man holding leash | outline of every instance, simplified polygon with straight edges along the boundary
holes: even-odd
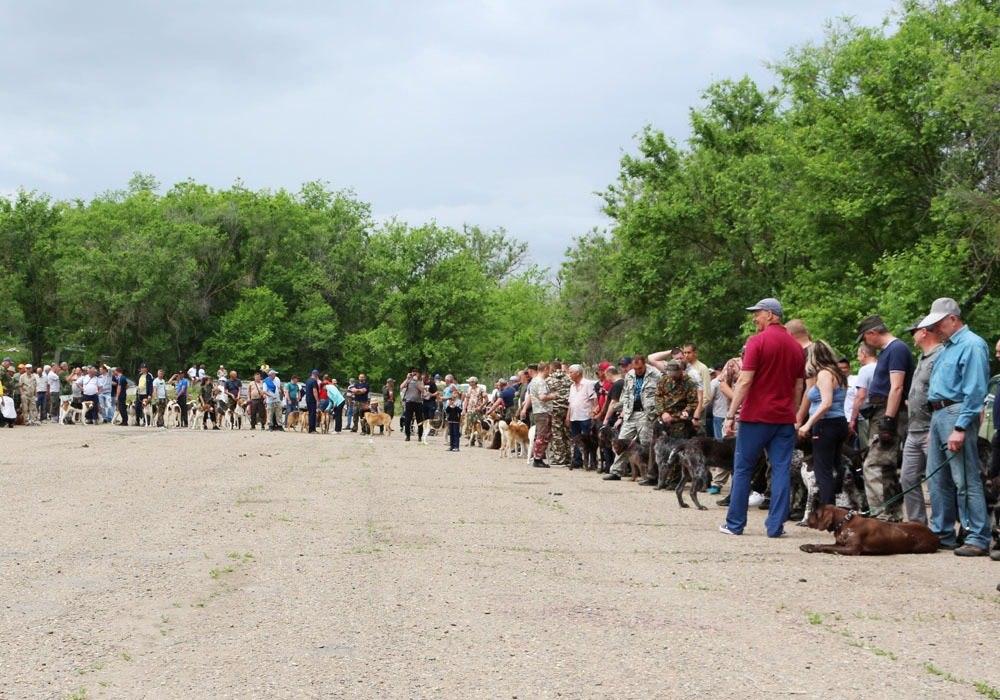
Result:
[[[805,364],[801,346],[790,336],[781,322],[783,311],[781,304],[775,298],[766,298],[746,309],[753,313],[753,321],[759,332],[748,340],[737,385],[723,427],[726,437],[736,434],[733,482],[726,522],[718,528],[721,533],[740,536],[746,526],[750,492],[750,481],[761,452],[766,449],[772,470],[771,499],[766,525],[767,537],[781,537],[784,533],[783,526],[790,510],[790,468],[795,437],[796,414],[803,390]],[[740,426],[737,434],[734,423],[738,411],[740,416]]]
[[[959,305],[951,298],[939,298],[933,302],[930,312],[917,326],[937,336],[942,344],[933,367],[927,397],[931,415],[927,460],[931,501],[931,529],[940,539],[940,546],[960,556],[987,556],[991,534],[979,463],[977,437],[981,411],[987,388],[989,367],[988,348],[984,340],[970,330],[962,320]],[[968,532],[962,547],[957,546],[955,527],[956,518]]]

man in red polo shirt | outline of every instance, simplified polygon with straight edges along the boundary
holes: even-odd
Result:
[[[771,503],[766,521],[768,537],[780,537],[790,509],[790,466],[795,437],[796,410],[802,395],[804,380],[804,357],[799,343],[790,336],[781,322],[783,311],[777,299],[767,298],[746,309],[753,313],[753,321],[759,332],[748,340],[738,381],[723,427],[726,437],[734,434],[734,417],[739,411],[740,425],[736,440],[733,482],[726,522],[718,529],[725,534],[741,535],[746,525],[751,476],[761,452],[766,449],[771,468]]]

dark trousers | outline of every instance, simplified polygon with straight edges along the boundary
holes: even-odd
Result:
[[[249,401],[250,413],[251,429],[255,429],[259,421],[261,427],[264,427],[266,419],[265,414],[263,400],[261,399],[253,399]]]
[[[992,438],[991,462],[989,476],[992,478],[1000,475],[1000,430],[997,430],[994,434]]]
[[[459,422],[448,422],[449,442],[450,448],[457,451],[460,446],[461,430],[461,426]]]
[[[308,424],[308,432],[312,433],[316,432],[317,420],[317,413],[318,405],[315,399],[308,397],[307,400]]]
[[[85,395],[83,398],[84,402],[90,401],[92,404],[90,409],[86,414],[86,420],[97,422],[100,404],[98,395]]]
[[[578,467],[583,467],[583,456],[576,438],[581,435],[587,435],[591,433],[592,427],[592,419],[578,421],[570,420],[570,436],[573,446],[572,460],[572,465]]]
[[[47,419],[48,407],[48,396],[47,392],[36,392],[36,404],[38,412],[38,417],[39,421],[43,421]]]
[[[144,420],[144,411],[143,401],[146,397],[137,394],[133,404],[137,425],[142,424]]]
[[[404,431],[407,438],[411,437],[412,423],[414,419],[417,421],[418,440],[422,439],[423,429],[422,420],[423,422],[423,404],[419,401],[407,401],[404,405],[404,414],[403,419],[404,427]]]
[[[117,399],[117,409],[120,416],[122,426],[123,425],[128,425],[128,415],[126,397],[123,392]]]
[[[334,429],[336,433],[341,432],[342,428],[343,410],[344,412],[345,402],[344,402],[333,408]]]
[[[187,395],[181,395],[176,398],[181,414],[181,427],[188,427],[188,414]]]
[[[384,401],[383,411],[391,417],[395,417],[394,408],[395,410],[395,405],[394,401]]]
[[[811,429],[812,438],[813,468],[818,490],[818,505],[835,505],[837,477],[841,466],[841,454],[843,445],[848,433],[848,425],[845,417],[821,419]]]

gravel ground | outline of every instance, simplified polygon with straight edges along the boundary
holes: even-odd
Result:
[[[946,553],[878,558],[844,558],[800,553],[799,543],[829,541],[829,535],[790,526],[788,538],[772,541],[762,535],[763,514],[754,510],[746,535],[736,539],[715,532],[724,512],[708,497],[709,511],[679,510],[672,495],[565,469],[538,470],[478,448],[451,455],[439,444],[404,443],[401,437],[341,436],[45,426],[3,432],[0,523],[0,698],[452,697],[521,698],[776,697],[999,697],[998,633],[1000,565],[983,559],[963,560]]]

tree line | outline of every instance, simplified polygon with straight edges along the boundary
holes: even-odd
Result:
[[[610,227],[577,239],[559,273],[563,315],[570,319],[562,341],[596,359],[626,347],[649,348],[690,339],[703,348],[703,355],[723,359],[736,353],[747,334],[744,306],[764,296],[776,296],[817,335],[845,352],[853,343],[858,320],[871,313],[880,312],[892,328],[901,329],[926,311],[933,299],[947,295],[960,301],[973,327],[988,334],[1000,329],[1000,4],[995,0],[960,0],[956,2],[903,2],[891,24],[874,29],[840,21],[829,26],[824,43],[793,49],[774,68],[776,85],[766,91],[747,78],[715,82],[704,92],[704,106],[690,111],[690,139],[682,147],[651,126],[637,138],[636,151],[622,157],[618,179],[601,194]]]
[[[503,231],[374,221],[368,205],[349,192],[311,181],[296,192],[246,189],[240,182],[224,190],[186,180],[162,192],[153,176],[137,174],[125,190],[105,193],[89,201],[55,201],[43,194],[23,191],[0,201],[0,295],[6,301],[0,335],[24,344],[35,363],[56,353],[82,362],[106,355],[116,363],[179,366],[189,362],[222,363],[245,371],[266,361],[287,372],[326,367],[338,376],[365,370],[376,379],[403,375],[409,367],[500,376],[527,361],[561,356],[588,361],[691,341],[707,358],[721,359],[736,354],[748,330],[743,306],[764,296],[775,295],[815,333],[846,352],[859,318],[877,311],[896,329],[918,317],[938,295],[957,298],[973,326],[987,333],[1000,328],[1000,6],[998,0],[910,1],[901,4],[891,24],[873,28],[834,21],[821,44],[794,48],[773,68],[777,84],[765,90],[747,78],[715,82],[704,91],[704,103],[690,112],[690,137],[682,146],[648,125],[599,200],[610,225],[575,239],[556,274],[527,264],[525,244]]]

